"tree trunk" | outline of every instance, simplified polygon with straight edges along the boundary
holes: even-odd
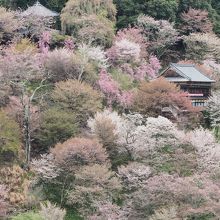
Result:
[[[30,163],[31,151],[31,143],[30,126],[30,103],[29,99],[26,105],[25,103],[24,110],[24,126],[25,144],[26,160],[26,167],[28,168]]]

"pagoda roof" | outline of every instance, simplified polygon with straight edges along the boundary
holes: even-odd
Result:
[[[40,17],[52,17],[59,16],[59,13],[50,10],[41,4],[40,3],[38,0],[34,5],[27,8],[27,10],[25,10],[22,14],[23,16],[27,16],[32,15]]]

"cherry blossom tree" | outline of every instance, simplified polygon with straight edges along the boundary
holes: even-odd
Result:
[[[85,165],[100,164],[104,164],[108,162],[107,155],[106,151],[98,141],[98,140],[94,139],[82,138],[71,138],[63,143],[59,143],[52,149],[51,150],[55,158],[55,160],[59,165],[61,168],[74,172],[82,166]]]
[[[145,185],[145,183],[152,173],[151,168],[143,164],[135,162],[132,162],[128,164],[129,165],[119,167],[118,170],[119,177],[122,179],[122,182],[126,190],[132,191],[137,190]]]
[[[69,37],[70,38],[65,39],[64,44],[64,48],[68,49],[72,51],[74,50],[75,46],[73,39]]]
[[[219,165],[220,152],[219,154],[220,144],[218,143],[217,143],[214,135],[211,131],[201,128],[195,130],[188,133],[186,137],[191,144],[196,148],[196,152],[198,156],[198,162],[202,170],[207,170],[209,171],[215,169],[219,169]]]
[[[142,29],[138,28],[126,28],[128,29],[119,30],[116,36],[112,47],[106,51],[109,59],[113,66],[118,68],[122,70],[122,73],[128,74],[130,76],[135,80],[143,80],[146,78],[154,78],[158,73],[161,67],[159,61],[156,56],[150,55],[147,54],[146,49],[148,46],[142,34]]]
[[[18,35],[17,29],[18,31],[22,26],[22,21],[16,17],[16,12],[5,9],[7,8],[0,7],[0,18],[1,22],[0,27],[0,43],[2,43],[2,41],[7,39],[8,40],[12,39],[14,36]]]
[[[161,70],[161,66],[160,62],[156,56],[150,56],[149,59],[148,63],[143,63],[139,66],[136,69],[134,77],[139,80],[143,80],[147,78],[152,79],[156,78],[157,74],[158,75],[160,68]]]
[[[120,120],[119,114],[118,116],[116,112],[110,112],[109,110],[105,110],[102,112],[97,112],[94,117],[95,118],[89,118],[89,120],[87,122],[89,129],[90,127],[91,133],[95,135],[103,145],[105,147],[108,149],[114,146],[116,141],[118,137],[118,134],[115,122],[113,118],[114,117],[119,118]]]
[[[99,46],[93,46],[86,44],[82,43],[84,44],[80,44],[78,49],[80,54],[84,57],[85,61],[85,63],[91,61],[97,62],[99,68],[107,68],[109,66],[108,61],[108,57],[107,59],[106,54],[103,49]]]
[[[127,29],[119,30],[115,38],[113,45],[107,52],[109,58],[112,63],[128,62],[129,61],[133,63],[140,61],[142,58],[146,57],[146,48],[147,46],[145,41],[141,33],[141,30],[137,28],[129,28]]]
[[[128,197],[133,199],[128,199],[127,204],[131,209],[129,218],[133,218],[138,219],[149,217],[152,213],[162,207],[174,207],[177,203],[176,209],[177,215],[180,219],[195,215],[196,216],[200,216],[204,214],[210,213],[214,216],[219,216],[218,202],[215,198],[219,198],[220,194],[219,186],[205,174],[192,176],[188,177],[180,177],[172,175],[162,174],[151,177],[147,180],[145,186]]]
[[[8,202],[6,201],[7,197],[8,190],[7,189],[5,185],[0,184],[0,217],[4,217],[3,218],[6,216],[7,212],[7,210],[9,206]]]
[[[162,111],[164,107],[176,106],[179,111],[183,111],[191,113],[195,113],[193,112],[197,110],[196,109],[192,107],[190,99],[189,99],[185,93],[181,92],[179,88],[176,85],[169,82],[165,79],[162,77],[156,79],[149,82],[143,82],[141,83],[137,92],[135,95],[135,100],[133,106],[135,111],[145,115],[151,116],[155,116],[162,115]]]
[[[208,17],[208,12],[204,10],[198,10],[191,8],[187,11],[189,12],[184,12],[181,14],[181,18],[182,22],[180,29],[186,34],[195,33],[197,32],[208,33],[212,32],[213,28],[213,24],[211,22]]]
[[[220,123],[220,99],[219,101],[220,96],[220,92],[218,91],[217,91],[213,93],[211,97],[209,97],[207,104],[207,105],[206,109],[209,114],[209,117],[211,121],[211,126],[214,127],[218,127]]]
[[[101,202],[96,205],[97,207],[96,213],[88,217],[89,220],[107,220],[111,219],[118,220],[126,220],[127,218],[127,211],[124,210],[120,207],[115,204],[113,204],[110,202]]]
[[[41,205],[40,203],[41,208],[39,212],[40,215],[43,219],[48,220],[64,220],[66,214],[66,210],[64,209],[62,209],[53,204],[51,204],[48,200],[46,204],[41,203]]]
[[[112,126],[110,131],[113,138],[114,137],[112,145],[116,144],[115,148],[119,151],[124,151],[128,153],[130,157],[134,160],[138,159],[141,160],[155,154],[159,149],[167,145],[176,146],[183,143],[184,137],[184,133],[178,130],[172,122],[166,118],[160,116],[157,118],[151,118],[153,117],[145,118],[139,114],[132,114],[120,116],[118,113],[105,110],[104,112],[96,114],[95,118],[88,121],[88,124],[92,132],[99,137],[98,129],[97,126],[103,126],[102,123],[105,123],[105,120],[108,120]],[[117,149],[117,145],[119,146]]]
[[[76,116],[77,122],[79,122],[82,127],[83,127],[89,117],[96,113],[97,111],[101,109],[102,105],[101,101],[102,101],[100,92],[94,89],[88,84],[84,82],[81,82],[77,80],[70,79],[66,81],[61,81],[55,84],[55,88],[52,93],[52,98],[56,106],[63,109],[63,110],[67,110],[71,112]]]
[[[11,47],[6,49],[0,59],[0,73],[2,70],[3,74],[2,78],[5,83],[9,85],[13,88],[13,93],[19,96],[23,112],[23,119],[24,139],[26,155],[26,165],[29,166],[31,153],[31,113],[30,109],[33,102],[37,97],[37,92],[46,86],[45,82],[49,75],[44,74],[44,73],[39,56],[41,55],[37,53],[33,48],[29,48],[21,52],[17,50],[14,46]],[[36,82],[37,84],[35,88],[31,90],[28,88],[32,82]]]
[[[19,126],[16,122],[3,111],[1,109],[0,114],[0,119],[1,123],[0,130],[0,156],[2,163],[7,162],[13,161],[14,159],[18,159],[18,155],[22,152],[22,147],[20,131]]]
[[[46,31],[48,32],[43,32],[41,36],[40,37],[38,44],[40,49],[42,53],[47,54],[49,50],[49,47],[51,40],[52,37],[50,32]]]
[[[69,0],[66,4],[62,11],[61,15],[62,27],[63,32],[67,33],[74,36],[79,43],[82,39],[88,43],[92,42],[97,45],[107,46],[111,45],[114,34],[113,26],[114,26],[116,11],[115,5],[114,5],[112,0],[108,1],[92,0],[80,1],[82,0]]]
[[[144,15],[140,15],[138,18],[137,22],[137,26],[141,29],[146,41],[150,46],[147,49],[150,54],[152,53],[158,57],[161,57],[169,47],[173,45],[180,39],[178,31],[174,29],[174,25],[168,21],[164,20],[156,20],[153,18],[149,16]]]
[[[98,85],[101,90],[105,95],[107,100],[107,105],[111,106],[115,103],[118,103],[125,108],[129,107],[132,105],[133,101],[133,95],[132,91],[122,91],[119,86],[119,85],[116,81],[115,82],[111,76],[106,70],[102,69],[99,75]]]
[[[40,155],[42,156],[38,159],[33,159],[31,162],[31,168],[37,176],[37,178],[46,182],[50,181],[54,179],[59,176],[60,172],[61,172],[61,168],[57,165],[52,154],[43,154],[45,155]]]
[[[216,61],[219,62],[220,45],[220,41],[218,37],[215,35],[211,33],[193,33],[188,36],[186,36],[184,37],[184,41],[186,45],[186,58],[197,61],[197,62],[201,62],[202,60],[211,59]]]
[[[107,166],[97,164],[93,164],[95,165],[82,167],[79,171],[75,176],[75,185],[74,189],[69,193],[68,200],[68,204],[78,204],[80,208],[80,211],[84,217],[92,214],[97,207],[97,203],[109,202],[113,202],[117,197],[121,189],[121,185],[119,180],[116,176],[115,172],[109,170]]]
[[[118,61],[118,62],[122,61],[127,62],[133,61],[135,62],[139,61],[140,57],[140,54],[141,50],[140,45],[137,44],[127,40],[128,39],[123,39],[119,41],[117,41],[115,42],[116,52],[115,50],[116,54]]]

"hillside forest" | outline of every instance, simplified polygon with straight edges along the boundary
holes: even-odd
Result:
[[[42,0],[38,2],[59,15],[54,17],[43,15],[40,10],[34,14],[25,15],[24,11],[35,4],[35,0],[0,0],[0,219],[6,220],[220,220],[220,0]],[[194,107],[186,93],[174,84],[159,75],[170,63],[193,64],[202,72],[215,81],[212,87],[212,93],[204,107]],[[164,108],[174,106],[181,114],[165,115]]]

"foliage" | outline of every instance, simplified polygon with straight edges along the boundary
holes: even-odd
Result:
[[[209,114],[209,118],[211,122],[211,126],[214,127],[218,127],[220,122],[220,110],[219,112],[220,105],[219,98],[220,94],[218,90],[217,92],[213,93],[211,97],[209,97],[209,101],[208,99],[206,110]]]
[[[3,107],[7,105],[9,101],[10,89],[10,87],[9,86],[5,84],[1,84],[0,97],[0,107]]]
[[[146,183],[146,186],[133,194],[132,198],[133,198],[131,206],[133,210],[130,217],[142,218],[147,216],[155,210],[162,206],[173,206],[173,204],[179,204],[180,210],[179,208],[178,214],[183,218],[188,216],[194,213],[202,213],[204,214],[209,213],[216,214],[217,209],[214,207],[218,206],[215,199],[219,197],[219,188],[214,182],[203,175],[199,176],[187,177],[182,178],[169,175],[162,174],[162,175],[149,178]],[[215,198],[211,197],[215,194]]]
[[[74,80],[69,79],[69,80],[60,82],[55,84],[55,88],[52,94],[52,98],[56,105],[60,107],[73,113],[76,117],[77,122],[79,122],[81,126],[83,126],[88,118],[101,108],[101,96],[99,92],[95,90],[89,85],[83,82],[80,82],[76,80]]]
[[[127,218],[126,213],[127,215],[126,211],[122,210],[120,207],[115,204],[113,204],[110,202],[106,202],[98,204],[98,209],[97,207],[96,213],[91,216],[88,217],[89,220],[106,220],[110,219],[119,220],[126,220]]]
[[[44,61],[44,65],[47,72],[51,73],[51,75],[52,75],[50,80],[57,82],[65,79],[74,77],[73,72],[74,74],[73,61],[72,63],[73,55],[70,50],[64,49],[55,49],[47,54],[46,58]]]
[[[71,137],[76,135],[78,131],[78,126],[76,117],[73,112],[63,110],[59,108],[50,108],[42,114],[39,129],[39,131],[36,131],[34,135],[35,139],[35,141],[39,143],[42,147],[48,148],[55,145],[56,143],[65,141],[66,140]]]
[[[95,117],[88,120],[88,126],[90,129],[92,134],[96,136],[103,145],[105,147],[109,154],[109,158],[111,159],[112,167],[116,167],[122,164],[124,164],[131,159],[131,155],[127,153],[127,150],[125,150],[126,140],[127,136],[129,136],[129,131],[133,128],[132,125],[128,128],[126,123],[127,121],[123,118],[116,112],[112,112],[108,110],[104,110],[103,112],[96,113]]]
[[[69,204],[78,204],[80,208],[82,215],[86,216],[91,213],[96,207],[97,203],[102,202],[110,201],[111,202],[115,199],[117,199],[118,194],[121,188],[120,182],[115,175],[115,173],[109,170],[107,166],[96,164],[92,166],[86,166],[79,170],[79,171],[75,176],[75,187],[73,191],[69,195]]]
[[[180,91],[178,87],[174,84],[169,83],[167,80],[161,77],[151,82],[144,82],[141,84],[135,97],[134,108],[134,110],[139,112],[142,114],[150,116],[157,116],[162,114],[162,110],[164,107],[173,106],[171,105],[177,106],[181,109],[186,110],[191,110],[191,104],[189,99]]]
[[[177,208],[174,206],[170,206],[172,207],[166,208],[167,207],[156,210],[154,215],[150,216],[150,220],[164,220],[168,219],[175,220],[180,220],[180,219],[177,214]]]
[[[0,18],[1,22],[0,27],[0,43],[2,43],[2,41],[8,38],[10,39],[16,35],[16,31],[20,28],[21,28],[21,23],[16,17],[16,13],[12,11],[5,9],[7,8],[0,7]]]
[[[219,58],[220,44],[219,37],[213,33],[220,33],[220,3],[216,0],[70,0],[39,0],[43,5],[61,13],[61,19],[56,22],[50,18],[30,16],[24,17],[21,11],[13,11],[34,4],[34,0],[0,0],[0,5],[4,5],[7,9],[0,7],[0,108],[0,156],[0,218],[19,219],[62,219],[115,220],[138,219],[189,219],[220,219],[220,185],[219,114],[219,95],[220,69]],[[214,92],[203,109],[192,107],[188,94],[181,91],[179,87],[158,76],[160,70],[165,68],[166,62],[179,62],[180,58],[185,63],[196,62],[196,66],[217,82],[213,87]],[[203,122],[199,117],[204,108],[210,130],[199,127]],[[23,166],[23,154],[20,135],[23,139],[27,162],[32,161],[29,166]],[[181,130],[187,124],[191,123],[193,128]]]
[[[0,174],[1,178],[0,180],[0,184],[4,184],[6,186],[6,190],[8,191],[6,199],[10,204],[16,207],[19,207],[19,205],[23,205],[26,203],[27,199],[27,190],[30,182],[29,181],[27,177],[27,173],[18,166],[16,165],[11,166],[13,167],[4,167],[0,169]]]
[[[151,158],[158,150],[167,145],[175,146],[177,144],[181,143],[181,140],[177,131],[174,124],[166,118],[160,116],[157,118],[152,118],[150,117],[146,119],[145,126],[141,124],[136,125],[134,119],[132,119],[132,116],[126,118],[128,119],[127,125],[127,129],[128,137],[125,136],[125,140],[127,144],[127,148],[132,153],[132,158],[136,159],[140,159]]]
[[[87,60],[90,61],[96,62],[98,67],[101,68],[107,68],[109,66],[108,61],[107,57],[106,59],[106,54],[104,50],[99,46],[94,47],[94,46],[89,45],[85,44],[81,44],[79,47],[79,53],[80,53],[82,57],[86,57]]]
[[[37,53],[37,48],[35,43],[31,42],[32,41],[28,38],[23,38],[17,42],[16,43],[14,46],[15,51],[21,52],[25,52],[27,50],[33,51],[34,54],[34,52]]]
[[[34,172],[37,177],[38,178],[46,182],[55,179],[60,174],[61,170],[57,165],[54,160],[54,158],[52,154],[45,154],[41,155],[41,158],[37,159],[33,159],[31,163],[31,168]]]
[[[206,130],[202,128],[201,128],[193,131],[189,132],[187,136],[189,141],[196,149],[196,151],[198,155],[198,161],[201,168],[201,169],[206,170],[211,170],[219,167],[219,157],[220,157],[219,153],[219,149],[220,145],[216,141],[213,133],[208,130]],[[201,141],[202,139],[202,143]]]
[[[187,11],[191,8],[203,10],[205,10],[209,12],[209,18],[210,18],[214,25],[214,30],[216,34],[219,34],[219,10],[215,0],[210,1],[208,0],[201,0],[203,1],[197,0],[181,0],[179,6],[179,12],[182,12]]]
[[[75,20],[74,25],[75,29],[71,32],[75,33],[74,36],[78,41],[78,42],[82,42],[81,38],[85,40],[82,40],[87,43],[87,44],[91,42],[95,45],[100,45],[106,47],[110,47],[112,43],[114,35],[114,28],[113,30],[114,24],[110,21],[105,18],[100,17],[96,15],[87,15],[89,16],[84,16],[79,18]]]
[[[119,68],[112,68],[111,70],[110,68],[110,73],[113,79],[114,80],[118,83],[121,89],[127,91],[132,89],[135,88],[136,84],[131,76],[127,74],[123,74],[122,70]]]
[[[219,50],[220,41],[218,37],[216,35],[208,33],[204,34],[197,33],[193,33],[190,35],[185,37],[184,40],[184,41],[186,45],[186,57],[189,59],[196,60],[194,61],[201,62],[201,60],[212,59],[219,61],[219,56],[220,48]]]
[[[100,55],[103,57],[98,57],[97,54],[88,54],[95,50],[99,50],[99,54],[101,52],[99,48],[98,47],[86,48],[88,49],[84,48],[88,45],[83,45],[83,47],[79,47],[79,50],[74,54],[71,50],[63,48],[61,49],[56,49],[47,53],[47,54],[44,61],[44,66],[46,70],[50,75],[50,81],[55,82],[57,82],[68,79],[77,79],[81,80],[81,79],[89,81],[90,79],[92,82],[92,79],[96,73],[96,68],[100,65],[104,65],[106,61],[104,59],[104,54]],[[95,60],[97,60],[97,64],[92,62],[94,59],[93,55],[95,55]]]
[[[146,6],[148,11],[149,12],[147,13],[153,17],[160,19],[174,20],[175,19],[175,15],[177,10],[177,2],[174,0],[166,0],[168,1],[161,0],[157,1],[155,0],[151,0],[147,2],[146,1]]]
[[[31,212],[27,212],[25,213],[21,213],[16,216],[12,217],[12,220],[43,220],[43,218],[37,213]]]
[[[23,51],[20,51],[15,48],[12,45],[11,47],[4,50],[4,54],[5,55],[1,56],[0,63],[0,71],[4,73],[2,78],[6,80],[6,81],[21,82],[21,83],[25,81],[41,79],[43,75],[43,72],[41,68],[40,61],[38,54],[36,54],[35,49],[34,49],[30,47]]]
[[[142,28],[143,32],[145,39],[145,40],[152,46],[148,47],[148,52],[153,54],[159,57],[171,46],[173,45],[180,39],[178,35],[179,35],[178,31],[174,29],[174,25],[171,23],[165,20],[155,20],[154,18],[144,15],[140,15],[137,21],[137,25],[141,30]]]
[[[69,1],[68,1],[62,12],[64,17],[67,16],[67,17],[72,15],[76,18],[81,16],[83,14],[92,14],[101,15],[113,21],[115,20],[115,14],[116,12],[115,7],[111,0],[110,1],[104,0],[106,1],[99,1],[101,0],[95,1],[96,0],[88,1],[89,0],[84,1],[76,0],[77,1],[71,0]]]
[[[141,14],[147,14],[157,19],[163,19],[175,21],[178,4],[177,1],[173,0],[167,0],[169,1],[161,0],[158,1],[154,0],[145,1],[141,0],[115,0],[115,5],[116,3],[118,13],[117,16],[117,20],[118,20],[117,24],[118,28],[127,27],[128,27],[130,23],[132,25],[136,23],[137,17]]]
[[[131,163],[125,166],[122,166],[118,168],[119,177],[121,178],[125,189],[131,191],[137,190],[141,187],[143,187],[146,181],[150,176],[152,172],[150,168],[150,167],[147,166],[143,164],[135,162],[131,162]]]
[[[99,112],[95,114],[94,118],[90,118],[88,121],[88,125],[91,130],[91,132],[95,134],[95,135],[103,145],[105,147],[108,149],[112,147],[113,147],[114,144],[117,138],[116,127],[116,126],[112,120],[111,117],[109,117],[111,113],[109,111],[105,110],[104,112]]]
[[[11,119],[7,116],[5,112],[1,111],[0,112],[0,146],[1,160],[6,162],[7,161],[11,161],[16,155],[16,158],[21,151],[21,139],[19,127],[17,123],[12,119]]]
[[[116,12],[114,4],[110,1],[104,0],[106,1],[99,1],[101,0],[96,1],[92,0],[93,1],[77,1],[69,0],[64,8],[63,8],[61,16],[62,23],[62,27],[65,32],[72,34],[79,40],[82,38],[88,43],[93,42],[100,45],[106,46],[110,46],[114,35],[113,31],[113,27],[115,19],[115,14]]]
[[[79,166],[93,164],[103,164],[107,162],[107,158],[108,156],[105,150],[102,146],[98,141],[94,139],[82,138],[71,138],[65,142],[61,144],[62,143],[58,143],[52,150],[52,154],[54,155],[55,159],[56,162],[59,163],[61,168],[63,167],[68,170],[75,171],[81,167]]]
[[[116,41],[115,44],[116,50],[115,48],[116,55],[118,58],[118,62],[122,61],[126,62],[133,61],[135,62],[139,61],[140,57],[140,54],[141,50],[140,45],[137,44],[129,41],[127,39],[123,39],[120,41]]]
[[[220,79],[219,81],[220,73],[219,75],[220,71],[220,63],[219,65],[216,61],[208,59],[209,60],[204,60],[203,63],[204,70],[203,70],[211,79],[215,80],[215,83],[213,85],[213,90],[218,90],[220,85],[219,86]]]
[[[111,75],[106,72],[106,70],[102,69],[99,76],[98,84],[102,92],[105,94],[107,102],[107,105],[111,106],[118,103],[119,104],[123,107],[125,108],[129,108],[132,105],[133,101],[133,92],[131,91],[122,91],[119,87],[118,83],[112,79]]]
[[[95,134],[101,141],[105,141],[99,133],[99,131],[100,127],[104,127],[106,122],[109,122],[109,127],[107,127],[107,130],[111,137],[111,139],[106,139],[112,142],[112,144],[120,138],[121,138],[121,132],[125,131],[125,127],[126,122],[118,113],[114,111],[104,110],[103,112],[99,112],[93,117],[95,118],[90,118],[88,121],[88,126],[91,130],[92,133],[96,133]]]
[[[6,216],[8,208],[9,208],[9,205],[7,201],[6,202],[7,194],[8,193],[5,185],[0,184],[0,217],[2,217]]]
[[[145,40],[142,35],[141,33],[141,29],[137,28],[124,28],[126,29],[119,30],[116,35],[115,37],[113,46],[107,51],[108,56],[111,62],[115,63],[116,62],[126,61],[127,58],[129,60],[127,61],[136,62],[132,60],[131,60],[133,55],[137,60],[135,61],[137,61],[141,58],[146,57],[146,48],[147,46]]]
[[[8,116],[16,121],[19,125],[19,127],[22,127],[24,123],[24,116],[23,118],[24,112],[24,108],[23,104],[27,102],[28,101],[28,97],[26,96],[22,97],[22,94],[21,97],[15,96],[9,96],[9,102],[7,106],[4,109]],[[31,116],[30,121],[32,125],[30,129],[32,131],[30,132],[35,132],[38,128],[39,130],[39,107],[36,105],[32,105],[30,106],[30,110]]]
[[[142,34],[142,28],[129,28],[123,29],[118,31],[113,44],[111,48],[107,50],[107,53],[109,60],[115,68],[116,67],[122,74],[126,74],[129,77],[134,80],[142,80],[156,77],[161,67],[159,60],[153,55],[148,56],[146,49],[148,48],[148,43]]]
[[[22,27],[21,31],[24,36],[29,37],[32,39],[39,39],[43,33],[47,32],[51,32],[51,29],[54,24],[54,20],[50,17],[41,17],[33,15],[23,16],[22,11],[19,15],[18,13],[18,17],[22,22]]]
[[[51,204],[49,201],[45,204],[41,203],[41,210],[39,211],[40,217],[41,215],[44,220],[64,220],[65,214],[66,216],[66,211],[60,208],[55,205]]]
[[[107,99],[107,103],[111,106],[114,101],[117,101],[118,97],[120,92],[118,84],[112,78],[105,70],[102,70],[100,73],[98,84],[102,92],[106,95]]]
[[[146,164],[152,167],[158,172],[177,173],[182,176],[187,176],[192,174],[198,165],[196,161],[195,150],[193,147],[186,142],[184,133],[178,130],[172,122],[163,117],[145,119],[140,114],[126,115],[121,116],[116,113],[105,110],[104,112],[96,114],[95,118],[88,121],[88,125],[90,128],[92,133],[96,135],[104,144],[110,155],[111,162],[116,166],[121,163],[117,164],[117,156],[123,158],[123,154],[127,155],[127,159],[121,162],[125,164],[129,161],[127,160],[144,161],[143,167],[147,170]],[[131,169],[135,170],[139,165],[141,170],[141,164],[131,164]],[[127,168],[130,173],[129,166],[124,168],[125,172]],[[105,140],[101,139],[106,136]],[[120,172],[121,168],[117,168]],[[109,126],[106,126],[107,122]],[[106,140],[110,140],[107,143]],[[128,182],[126,186],[129,186]],[[134,183],[133,185],[130,187],[134,187]],[[138,184],[137,180],[136,187]]]
[[[193,9],[191,7],[187,13],[186,12],[182,13],[181,17],[182,21],[181,26],[181,30],[184,34],[197,33],[197,32],[208,33],[212,32],[213,28],[213,26],[208,17],[208,12],[206,11]]]
[[[157,74],[158,75],[160,68],[161,70],[161,66],[160,62],[156,56],[151,56],[149,57],[149,61],[148,65],[143,66],[145,65],[140,66],[140,68],[137,73],[141,76],[141,75],[146,77],[145,74],[150,78],[156,78]],[[142,79],[145,77],[140,77],[138,78]],[[146,73],[144,74],[143,75],[144,70]]]

